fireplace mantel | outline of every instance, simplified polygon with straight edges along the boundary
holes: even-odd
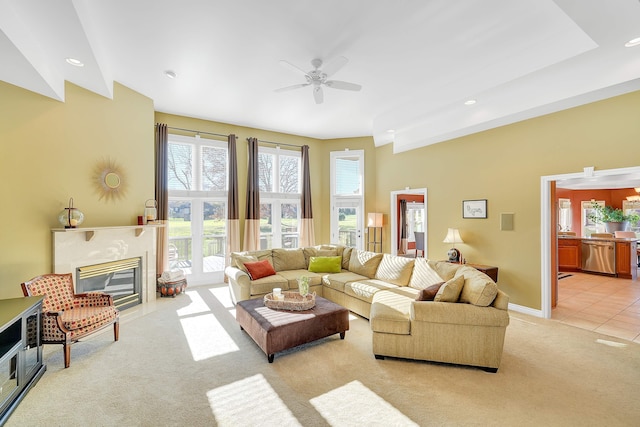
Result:
[[[165,224],[150,224],[147,225],[98,227],[62,228],[52,229],[53,261],[53,273],[70,273],[75,274],[77,268],[90,265],[136,257],[142,257],[142,302],[145,303],[156,299],[156,230]]]

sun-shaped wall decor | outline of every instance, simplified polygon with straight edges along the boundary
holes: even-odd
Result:
[[[96,164],[94,171],[94,183],[97,191],[100,195],[99,200],[105,199],[109,201],[115,200],[124,197],[126,190],[126,182],[123,170],[112,160],[107,158],[102,160]]]

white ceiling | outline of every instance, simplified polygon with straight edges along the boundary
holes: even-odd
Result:
[[[317,138],[373,136],[376,146],[394,141],[394,152],[404,151],[581,104],[640,89],[640,46],[625,49],[624,42],[640,36],[640,2],[636,0],[399,0],[326,0],[321,2],[306,0],[108,0],[0,0],[0,80],[64,101],[64,80],[111,98],[114,80],[153,99],[157,111]],[[311,86],[276,94],[275,89],[304,82],[304,76],[278,62],[283,59],[305,70],[311,70],[310,60],[317,57],[327,62],[345,55],[350,62],[331,77],[364,86],[359,92],[324,89],[324,104],[314,104]],[[80,69],[64,62],[67,57],[79,58],[86,65]],[[172,80],[163,75],[167,69],[178,75]],[[467,99],[477,99],[475,106],[463,105]]]

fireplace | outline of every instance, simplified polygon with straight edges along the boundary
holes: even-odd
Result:
[[[77,293],[81,292],[78,287],[78,269],[103,264],[119,263],[125,260],[136,259],[139,267],[132,295],[138,292],[140,300],[143,305],[156,300],[156,230],[165,225],[144,225],[142,226],[127,226],[61,229],[52,229],[53,259],[53,273],[73,273],[75,278],[75,289]],[[98,290],[92,288],[101,287],[94,284],[89,289]],[[120,297],[120,292],[116,292],[115,298]],[[115,289],[115,285],[106,287]],[[137,297],[129,296],[132,300]],[[119,272],[116,276],[122,276]]]
[[[135,257],[116,261],[84,266],[76,268],[76,293],[97,292],[103,292],[113,296],[114,304],[120,311],[142,303],[141,282],[141,257]]]

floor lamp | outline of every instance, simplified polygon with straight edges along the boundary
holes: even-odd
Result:
[[[377,252],[376,248],[379,244],[380,248],[380,252],[382,252],[382,235],[383,217],[383,213],[368,213],[368,221],[367,225],[369,229],[369,246],[373,243],[373,252]],[[371,240],[371,228],[373,228],[373,240]],[[380,230],[380,234],[378,238],[378,228]]]

